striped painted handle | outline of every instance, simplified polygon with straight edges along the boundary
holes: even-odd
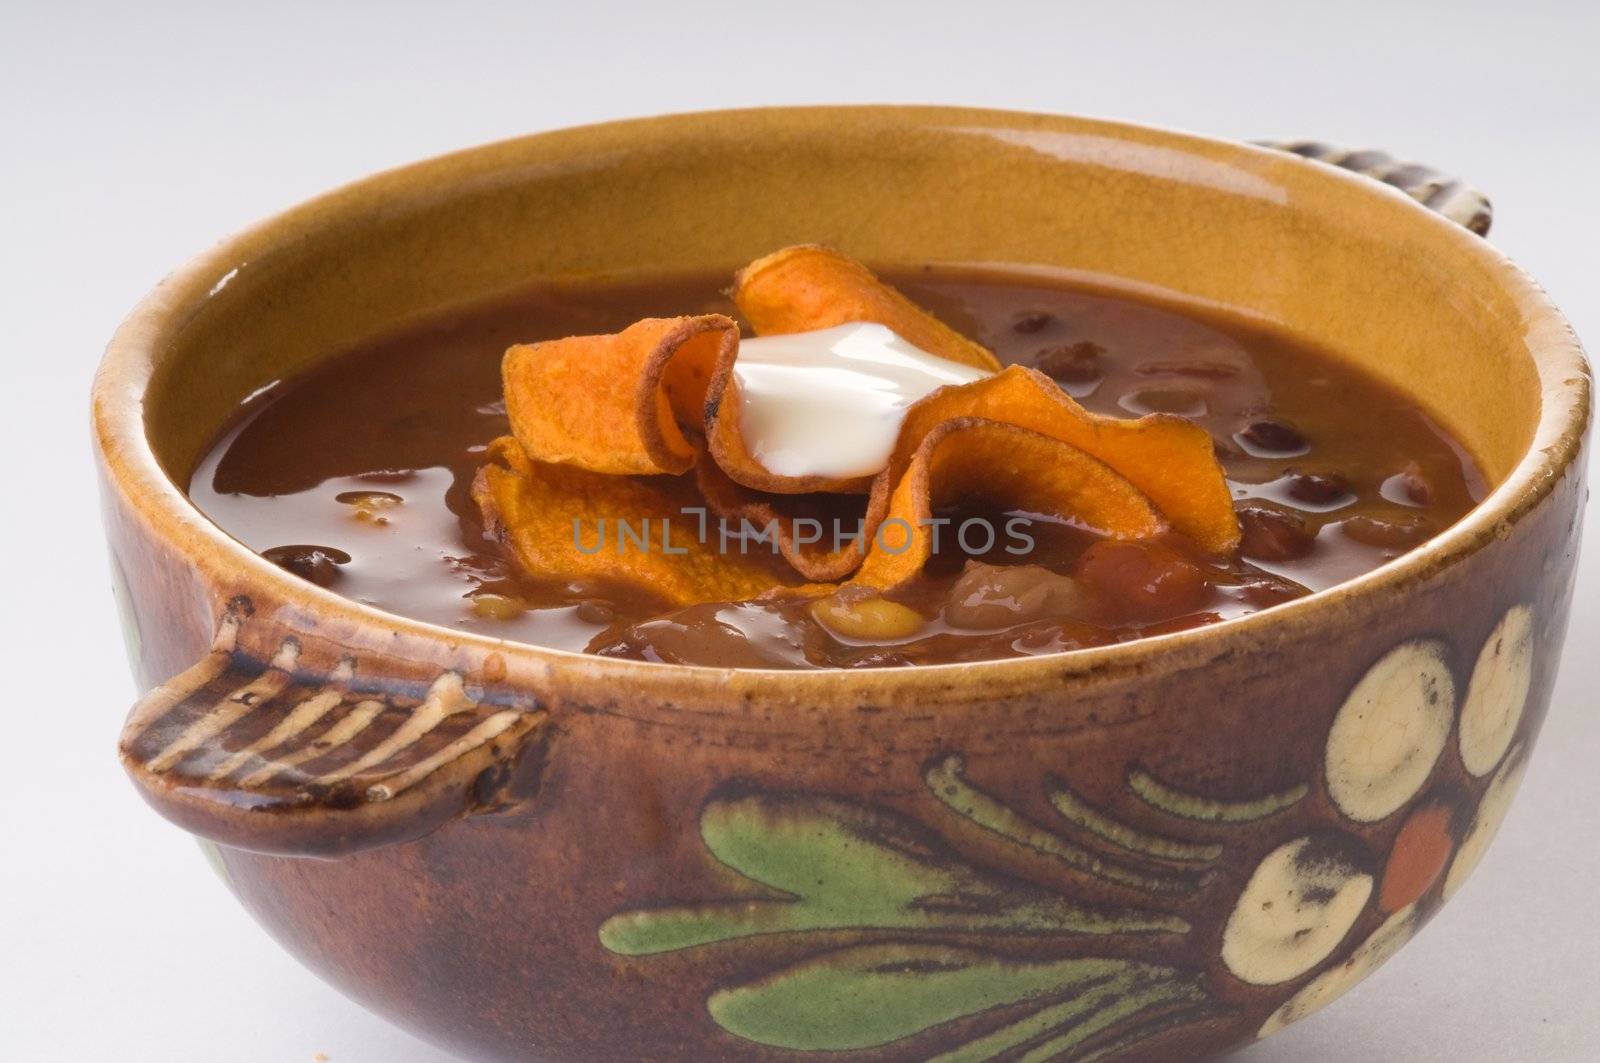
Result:
[[[239,634],[249,624],[250,603],[237,598],[223,615],[212,650],[203,661],[147,694],[129,714],[119,746],[124,765],[149,802],[169,820],[214,842],[263,852],[299,855],[334,855],[419,837],[455,816],[491,809],[515,799],[523,783],[525,752],[544,714],[526,707],[484,705],[470,698],[460,675],[445,671],[428,687],[401,691],[363,674],[357,660],[346,658],[326,676],[299,671],[300,645],[293,637],[282,638],[266,659],[245,649]]]
[[[1444,174],[1420,163],[1400,161],[1387,153],[1370,149],[1350,150],[1315,141],[1300,140],[1296,141],[1257,141],[1257,145],[1273,148],[1332,165],[1369,177],[1396,188],[1430,209],[1463,226],[1479,236],[1486,236],[1492,223],[1492,204],[1485,194],[1461,179]]]

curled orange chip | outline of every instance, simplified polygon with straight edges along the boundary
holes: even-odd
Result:
[[[834,250],[818,245],[797,245],[780,250],[751,263],[737,274],[731,296],[758,336],[818,330],[852,322],[873,322],[885,325],[920,350],[963,364],[996,371],[1001,365],[988,349],[956,332],[871,273],[864,265]]]
[[[1143,493],[1176,529],[1207,551],[1223,555],[1238,546],[1240,532],[1230,493],[1208,432],[1198,425],[1170,415],[1153,414],[1134,420],[1098,415],[1084,409],[1048,377],[1032,369],[1013,365],[997,375],[964,386],[943,388],[910,408],[883,478],[896,482],[924,438],[949,419],[977,417],[1023,427],[1069,444],[1112,467]]]
[[[878,525],[865,558],[851,582],[887,591],[916,576],[932,554],[941,528],[934,521],[934,510],[940,506],[980,504],[991,509],[1020,509],[1072,521],[1112,539],[1143,539],[1160,535],[1168,526],[1147,497],[1109,466],[1061,439],[1010,424],[973,418],[946,419],[922,437],[888,499],[887,515]]]
[[[647,588],[674,605],[750,598],[846,580],[886,590],[920,572],[933,548],[934,529],[923,526],[938,505],[968,501],[1071,519],[1111,538],[1145,538],[1174,529],[1208,552],[1227,553],[1239,543],[1238,520],[1208,432],[1197,425],[1165,414],[1129,420],[1089,413],[1045,375],[1016,365],[1002,370],[992,354],[924,312],[857,262],[826,248],[800,245],[757,260],[738,275],[733,297],[758,333],[783,334],[863,321],[882,324],[929,354],[995,371],[993,376],[936,390],[907,409],[885,468],[875,475],[843,478],[774,475],[757,461],[741,424],[736,322],[718,314],[641,321],[615,335],[577,337],[510,348],[502,368],[513,438],[497,440],[473,490],[491,531],[505,543],[523,569],[536,577],[619,579]],[[628,549],[620,538],[601,549],[585,549],[574,526],[599,533],[602,519],[664,534],[678,521],[672,550]],[[709,539],[691,534],[684,516],[702,506],[724,522]],[[728,549],[723,534],[730,523],[759,535],[757,553]]]
[[[867,492],[872,477],[781,476],[768,471],[751,453],[741,431],[738,382],[731,370],[738,350],[738,326],[727,316],[713,314],[674,318],[644,319],[616,334],[573,337],[510,347],[502,362],[503,391],[513,434],[532,459],[614,475],[683,474],[694,465],[702,435],[717,465],[736,481],[756,490],[775,493]]]
[[[1224,553],[1238,546],[1239,530],[1230,495],[1208,433],[1198,425],[1164,414],[1132,420],[1091,414],[1042,373],[1012,366],[987,380],[941,389],[909,409],[895,453],[884,472],[870,485],[869,528],[885,517],[886,478],[891,488],[923,437],[939,423],[953,417],[977,417],[1019,425],[1072,444],[1115,468],[1151,499],[1174,527],[1209,552]],[[783,333],[828,327],[850,321],[874,321],[885,325],[919,348],[951,360],[999,371],[999,363],[988,350],[950,329],[878,279],[861,264],[831,249],[810,244],[782,249],[751,264],[737,275],[733,298],[758,334]],[[823,561],[813,553],[796,566],[808,575],[825,570],[835,579],[850,552],[835,551]],[[764,492],[784,490],[734,469],[725,469],[736,482]],[[806,489],[849,490],[853,487],[835,485]],[[798,548],[784,551],[793,560],[804,553]],[[720,462],[723,449],[713,448]]]
[[[868,523],[872,500],[834,494],[763,494],[735,481],[716,462],[701,462],[695,469],[696,484],[708,510],[723,520],[747,523],[763,530],[770,528],[781,557],[799,574],[812,581],[837,581],[846,577],[859,566],[865,553],[863,539],[870,531]]]
[[[712,382],[719,368],[730,366],[737,350],[738,326],[729,318],[716,315],[643,320],[616,334],[574,337],[511,347],[502,362],[504,395],[513,433],[531,459],[615,475],[682,474],[692,467],[698,450],[682,429],[686,424],[698,435]]]
[[[767,549],[743,553],[736,547],[725,549],[715,533],[702,537],[693,511],[703,506],[691,478],[615,476],[531,460],[514,438],[502,437],[490,444],[490,461],[480,469],[471,491],[484,516],[487,532],[506,547],[526,574],[556,580],[593,579],[623,581],[654,593],[673,606],[753,598],[793,580]]]
[[[1153,504],[1169,525],[1209,552],[1225,553],[1237,546],[1239,530],[1231,498],[1208,432],[1196,425],[1168,415],[1151,415],[1133,421],[1089,413],[1047,377],[1033,370],[1015,366],[975,383],[941,389],[910,408],[886,468],[875,478],[860,520],[864,536],[854,541],[838,541],[831,522],[842,512],[837,500],[780,499],[750,491],[707,464],[695,470],[702,494],[712,512],[762,525],[776,521],[776,538],[783,557],[808,580],[842,580],[860,566],[879,527],[891,514],[891,495],[904,480],[918,450],[947,423],[975,418],[1022,428],[1064,443],[1109,466]],[[1012,495],[1018,508],[1043,513],[1024,488]],[[1049,466],[1036,469],[1042,495],[1051,491]],[[1044,460],[1048,449],[1030,445],[1024,452],[1030,460]]]

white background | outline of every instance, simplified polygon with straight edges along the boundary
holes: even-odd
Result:
[[[1236,137],[1309,136],[1400,152],[1467,175],[1496,198],[1495,241],[1540,279],[1592,344],[1600,338],[1600,4],[1546,3],[1169,3],[967,0],[875,5],[798,0],[767,11],[754,3],[546,4],[122,3],[93,6],[0,0],[0,438],[3,449],[4,680],[0,739],[9,753],[0,769],[0,1059],[308,1061],[320,1051],[337,1063],[404,1063],[445,1058],[350,1004],[283,955],[237,907],[189,839],[144,808],[115,765],[113,740],[131,697],[99,534],[86,428],[86,388],[100,349],[125,311],[171,267],[243,224],[373,170],[494,138],[613,117],[748,104],[839,101],[942,102],[1098,114]],[[1599,567],[1595,515],[1557,700],[1521,797],[1475,880],[1398,959],[1336,1006],[1245,1054],[1247,1060],[1584,1060],[1600,1058],[1600,870]]]

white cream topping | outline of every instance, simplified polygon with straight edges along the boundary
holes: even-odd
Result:
[[[741,340],[733,371],[739,387],[741,427],[751,453],[767,470],[782,476],[856,477],[873,475],[886,466],[908,407],[942,386],[968,383],[990,375],[988,371],[934,356],[916,347],[885,326],[873,323],[853,323],[815,331]]]

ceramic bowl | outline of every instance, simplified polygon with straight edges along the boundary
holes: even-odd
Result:
[[[1201,1057],[1248,1042],[1322,1006],[1386,959],[1460,886],[1484,852],[1521,778],[1549,698],[1569,606],[1582,501],[1591,376],[1569,327],[1540,291],[1482,238],[1377,181],[1279,151],[1085,119],[953,109],[867,107],[730,112],[632,121],[527,137],[384,173],[308,203],[221,244],[162,282],[116,333],[93,390],[94,421],[118,593],[144,698],[127,721],[121,756],[147,801],[204,840],[242,904],[306,965],[378,1013],[470,1058],[761,1060]],[[896,670],[778,672],[681,667],[588,657],[498,641],[385,614],[286,575],[205,520],[180,486],[243,397],[379,331],[544,278],[622,277],[733,267],[784,244],[831,242],[870,262],[1025,265],[1190,305],[1228,307],[1336,351],[1415,396],[1477,458],[1493,485],[1486,502],[1424,547],[1336,589],[1218,626],[1060,656]],[[1478,206],[1459,188],[1386,166],[1381,173],[1471,222]]]

